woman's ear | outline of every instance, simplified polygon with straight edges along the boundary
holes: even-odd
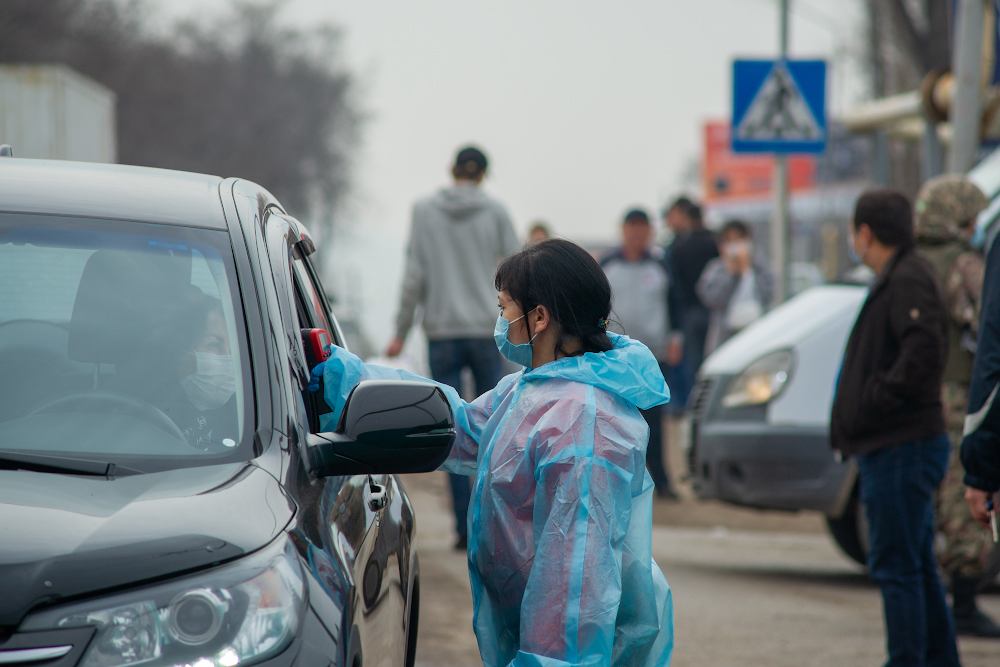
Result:
[[[535,335],[536,335],[546,330],[551,325],[551,316],[546,307],[542,305],[537,305],[534,312],[535,320],[532,329]]]

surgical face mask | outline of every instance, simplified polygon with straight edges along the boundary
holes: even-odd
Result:
[[[234,361],[232,355],[223,355],[201,352],[193,352],[196,359],[196,372],[182,379],[180,383],[191,404],[198,410],[207,410],[216,409],[228,402],[235,392],[236,387]]]
[[[514,344],[508,338],[509,326],[527,317],[525,314],[509,323],[501,314],[498,318],[495,326],[494,337],[497,346],[501,354],[512,362],[528,368],[532,367],[533,348],[532,343],[537,333],[526,344]]]
[[[864,256],[867,252],[867,246],[862,252],[859,257],[854,244],[856,236],[856,232],[848,237],[848,253],[851,260],[856,264],[860,265],[864,263],[863,260]]]
[[[743,253],[748,255],[752,255],[752,242],[745,240],[741,240],[739,241],[731,241],[723,244],[722,254],[728,257],[735,257]]]

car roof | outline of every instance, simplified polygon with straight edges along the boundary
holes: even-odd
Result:
[[[222,229],[227,229],[219,193],[220,177],[186,172],[124,165],[1,157],[0,162],[0,211],[26,213],[105,218]]]

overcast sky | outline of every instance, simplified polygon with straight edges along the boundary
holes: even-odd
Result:
[[[369,114],[356,167],[354,192],[339,221],[355,241],[379,242],[386,253],[402,254],[412,201],[446,183],[455,148],[472,141],[483,147],[492,161],[486,189],[506,203],[520,233],[535,219],[545,219],[560,234],[578,240],[615,239],[621,214],[633,204],[656,208],[680,190],[685,170],[700,154],[702,120],[728,117],[731,100],[731,62],[734,57],[774,57],[778,47],[778,2],[774,0],[482,0],[286,0],[280,20],[305,28],[325,21],[345,29],[344,58],[359,78],[361,104]],[[792,0],[791,57],[824,57],[831,62],[828,87],[831,113],[858,99],[863,87],[856,56],[863,42],[860,0]],[[156,0],[155,10],[161,22],[219,11],[227,5],[220,0]],[[393,286],[398,279],[395,267],[377,280]],[[380,331],[390,317],[384,313],[377,318]],[[368,286],[368,269],[358,269]]]

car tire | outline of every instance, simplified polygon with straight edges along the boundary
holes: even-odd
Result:
[[[829,531],[834,540],[843,552],[854,561],[864,566],[867,562],[868,542],[868,528],[864,506],[859,500],[857,487],[855,487],[844,513],[839,517],[835,518],[827,516],[826,520]]]
[[[411,594],[410,616],[407,627],[405,667],[414,667],[416,654],[419,619],[420,589],[419,580],[415,578]]]

